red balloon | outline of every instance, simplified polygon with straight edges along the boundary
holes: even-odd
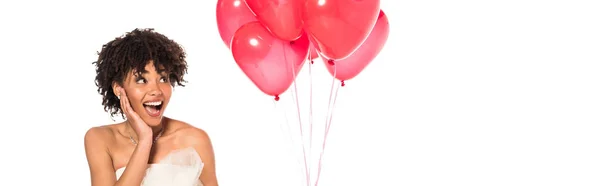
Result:
[[[250,9],[249,9],[244,0],[218,0],[217,5],[216,12],[217,24],[219,33],[223,41],[227,47],[230,47],[230,43],[235,31],[248,22],[257,21],[256,17],[254,15]]]
[[[275,37],[258,21],[245,24],[235,33],[232,40],[231,51],[236,62],[241,69],[254,84],[265,94],[277,97],[288,89],[296,77],[304,63],[308,54],[309,46],[308,36],[304,33],[300,38],[295,41],[285,41]]]
[[[344,81],[353,78],[363,71],[366,66],[378,55],[383,48],[388,38],[389,34],[389,24],[387,16],[385,15],[383,11],[380,11],[376,24],[363,44],[352,54],[348,57],[344,59],[340,60],[334,60],[334,65],[326,64],[328,70],[330,74],[335,75],[336,79]],[[323,60],[327,62],[329,60]]]
[[[309,49],[310,51],[309,58],[307,59],[311,60],[315,59],[319,57],[319,55],[316,48],[312,45],[314,44],[310,44],[310,49]]]
[[[310,37],[315,41],[320,53],[330,59],[342,59],[348,56],[352,53],[362,44],[369,34],[376,22],[380,8],[380,0],[306,0],[306,4],[303,15],[304,27]]]
[[[280,39],[290,41],[296,40],[301,36],[303,31],[302,29],[303,25],[302,18],[302,11],[304,7],[304,0],[245,0],[248,6],[256,16],[259,21],[267,28],[271,31],[271,33]]]

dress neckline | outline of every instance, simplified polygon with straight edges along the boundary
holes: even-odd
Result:
[[[163,162],[166,160],[169,160],[170,157],[177,153],[184,151],[192,150],[195,157],[193,158],[197,158],[201,165],[202,163],[201,157],[198,154],[197,150],[191,146],[189,147],[177,149],[172,150],[160,160],[156,163],[147,164],[147,169],[151,168],[152,167],[163,165],[178,166],[190,166],[188,165],[178,165],[167,162]],[[127,166],[126,165],[122,167],[115,170],[115,173],[118,173],[119,171],[123,171],[125,170]]]

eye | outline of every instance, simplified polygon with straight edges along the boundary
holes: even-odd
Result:
[[[160,78],[160,82],[163,83],[168,82],[168,78],[164,76]]]
[[[145,83],[146,83],[146,80],[143,78],[137,78],[136,81],[136,83],[140,84]]]

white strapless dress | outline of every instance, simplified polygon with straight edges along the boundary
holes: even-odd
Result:
[[[204,186],[199,180],[199,177],[202,171],[204,165],[200,157],[195,149],[191,147],[180,149],[171,152],[158,163],[149,165],[146,171],[146,175],[140,186]],[[127,167],[124,167],[116,170],[116,177],[119,179]]]

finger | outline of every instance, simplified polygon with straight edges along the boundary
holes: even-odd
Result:
[[[124,106],[126,110],[128,115],[132,115],[133,113],[133,109],[131,107],[129,100],[126,98],[125,97]]]
[[[127,117],[131,117],[130,118],[135,120],[136,119],[140,119],[139,115],[137,115],[137,114],[133,109],[130,102],[129,101],[128,96],[127,98],[126,93],[124,93],[123,98],[123,104],[126,111]],[[123,92],[125,92],[124,89]]]
[[[120,105],[123,112],[126,116],[127,118],[129,114],[128,108],[127,110],[127,106],[128,102],[127,97],[123,89],[121,88],[119,88],[120,96],[121,100],[120,98]]]
[[[121,88],[117,88],[118,96],[120,104],[120,108],[121,108],[124,113],[125,111],[123,105],[123,98],[124,100],[123,91],[122,93]]]
[[[124,94],[122,99],[123,101],[123,105],[122,105],[129,116],[130,113],[131,115],[132,110],[130,104],[130,103],[126,94],[124,90],[122,90],[123,94]]]

